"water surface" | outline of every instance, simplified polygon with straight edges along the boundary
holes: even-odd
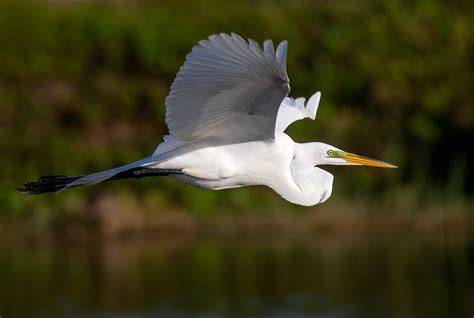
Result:
[[[16,317],[428,317],[472,317],[474,313],[474,242],[465,239],[394,237],[388,238],[347,239],[340,241],[335,238],[246,240],[217,238],[177,241],[154,239],[126,239],[102,241],[92,238],[86,243],[68,243],[57,240],[52,243],[11,244],[0,250],[0,314],[1,318]]]

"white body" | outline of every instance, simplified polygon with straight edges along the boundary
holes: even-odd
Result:
[[[159,162],[146,167],[162,169],[181,169],[184,174],[170,175],[173,177],[189,184],[199,187],[217,190],[244,186],[263,185],[271,188],[286,200],[299,205],[309,206],[324,202],[331,195],[333,178],[331,174],[312,165],[308,166],[298,161],[296,153],[301,144],[294,143],[292,139],[284,133],[277,133],[274,141],[259,141],[236,144],[221,145],[207,141],[204,145],[200,143],[192,144],[185,144],[178,141],[168,141],[159,145],[153,155]]]

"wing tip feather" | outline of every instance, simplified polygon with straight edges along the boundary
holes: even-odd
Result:
[[[306,105],[306,109],[309,117],[310,118],[313,120],[315,120],[321,96],[321,92],[319,91],[317,92],[311,96]]]
[[[188,121],[184,126],[183,116],[189,116],[189,112],[183,111],[191,106],[189,98],[180,98],[180,95],[188,93],[187,85],[208,89],[207,85],[203,87],[203,81],[193,77],[193,72],[201,71],[199,76],[209,78],[209,73],[202,75],[201,72],[207,73],[208,63],[230,63],[227,70],[237,72],[234,75],[237,82],[244,78],[245,72],[253,73],[248,75],[248,80],[256,80],[256,73],[268,76],[266,80],[273,80],[274,89],[270,94],[274,99],[281,94],[282,100],[289,93],[289,82],[286,69],[287,40],[283,41],[279,44],[275,53],[272,40],[264,41],[263,46],[251,39],[246,40],[232,31],[230,35],[226,33],[210,34],[208,38],[200,41],[194,46],[181,67],[171,87],[170,94],[165,98],[166,112],[165,119],[171,134],[183,138],[190,138],[194,133],[202,134],[202,126],[209,130],[213,130],[216,120],[205,121],[200,124],[194,122],[191,126]],[[195,104],[201,104],[213,96],[203,95],[200,99],[193,96]],[[249,58],[249,67],[244,69],[237,67],[239,63]],[[213,78],[212,83],[222,85],[222,79]],[[202,69],[196,65],[204,62]],[[220,73],[222,77],[228,73]],[[222,119],[216,122],[223,123]],[[210,69],[215,72],[214,68]]]

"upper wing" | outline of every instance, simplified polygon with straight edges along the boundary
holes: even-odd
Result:
[[[305,107],[305,98],[300,97],[295,100],[291,98],[286,97],[281,104],[278,113],[276,125],[275,132],[284,132],[289,125],[294,122],[306,118],[315,119],[321,95],[321,92],[317,92],[311,96]]]
[[[264,50],[253,40],[246,41],[234,33],[230,35],[222,34],[209,36],[209,40],[201,40],[187,56],[173,83],[169,94],[166,99],[166,121],[170,134],[185,142],[210,137],[218,137],[230,143],[273,139],[278,111],[282,101],[289,91],[289,82],[286,70],[287,41],[281,42],[275,54],[271,40],[264,41]]]

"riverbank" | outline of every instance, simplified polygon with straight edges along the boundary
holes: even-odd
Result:
[[[85,210],[72,213],[66,213],[53,221],[43,224],[25,216],[3,216],[0,220],[1,233],[0,240],[7,242],[19,241],[64,240],[70,241],[105,240],[137,239],[182,241],[206,238],[241,239],[303,239],[307,238],[349,240],[366,239],[372,237],[410,236],[437,237],[474,237],[474,215],[466,205],[434,206],[415,209],[386,209],[382,210],[363,206],[332,203],[315,207],[305,212],[297,214],[283,211],[230,212],[214,213],[212,217],[199,215],[175,208],[154,208],[132,200],[121,200],[111,196],[105,196],[89,205]]]

